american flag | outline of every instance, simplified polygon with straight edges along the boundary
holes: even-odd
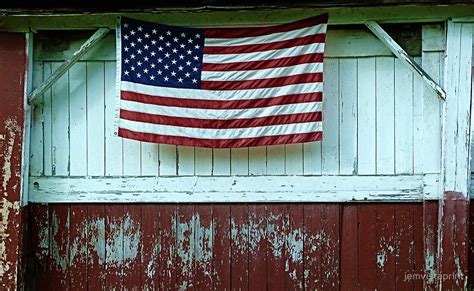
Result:
[[[142,141],[160,143],[202,147],[220,148],[258,146],[307,142],[322,140],[322,113],[323,67],[327,14],[286,24],[263,27],[197,29],[150,23],[129,19],[122,19],[117,33],[119,106],[117,122],[118,136]]]

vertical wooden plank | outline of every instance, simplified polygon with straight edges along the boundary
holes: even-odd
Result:
[[[194,290],[195,287],[194,266],[195,232],[194,223],[195,218],[194,213],[194,205],[179,205],[177,209],[177,240],[176,244],[177,254],[176,260],[178,273],[177,278],[177,288],[180,290]]]
[[[304,175],[322,175],[322,142],[313,142],[311,143],[304,143],[303,146],[304,165],[303,166]],[[286,172],[286,167],[285,170]],[[285,159],[286,160],[286,156]]]
[[[145,290],[157,290],[159,285],[159,278],[158,274],[159,270],[159,253],[160,245],[158,212],[159,210],[158,206],[154,204],[147,204],[142,206],[141,218],[142,226],[141,224],[142,234],[142,253],[141,257],[142,261],[141,282],[141,288]]]
[[[339,256],[340,252],[340,206],[337,204],[323,204],[321,208],[322,214],[321,216],[322,236],[321,250],[322,254],[321,279],[321,286],[322,290],[338,290],[340,286],[340,260]]]
[[[123,228],[124,208],[124,204],[112,204],[106,206],[106,227],[105,231],[106,241],[106,257],[105,261],[106,265],[106,275],[105,279],[106,283],[106,289],[110,289],[121,290],[123,287],[123,264],[124,260],[123,241]]]
[[[195,174],[197,175],[206,176],[210,176],[212,173],[212,149],[208,148],[196,148],[195,151]]]
[[[33,109],[31,126],[30,137],[30,167],[29,172],[31,176],[39,176],[43,174],[43,153],[44,149],[43,138],[43,103],[39,106],[34,106]],[[34,62],[33,69],[33,76],[32,85],[33,89],[37,87],[42,81],[44,68],[43,67],[43,62],[39,61]],[[44,99],[46,94],[42,97],[44,101]]]
[[[261,146],[263,147],[253,147],[249,148],[249,175],[265,175],[267,167],[266,162],[266,154],[267,156],[266,147]]]
[[[413,233],[414,247],[413,245],[414,251],[414,274],[424,274],[424,249],[423,245],[424,241],[423,218],[423,203],[415,203],[413,209]],[[423,280],[414,280],[414,290],[423,290]]]
[[[266,235],[267,221],[266,206],[259,204],[252,204],[248,206],[249,212],[249,270],[248,281],[249,290],[267,290],[267,283],[265,279],[267,275],[266,263],[267,255],[267,239]]]
[[[303,290],[304,288],[303,281],[304,283],[304,262],[303,258],[304,248],[304,209],[303,204],[288,204],[288,213],[285,229],[285,271],[286,275],[285,282],[285,290]]]
[[[87,111],[86,86],[87,88],[86,66],[85,62],[78,62],[69,69],[69,105],[70,143],[70,176],[83,176],[87,175],[87,167],[88,163],[87,154]],[[57,157],[62,159],[65,157]],[[67,110],[64,107],[63,110]]]
[[[231,285],[232,289],[241,290],[248,290],[248,284],[249,240],[248,208],[248,206],[244,204],[236,204],[231,206],[231,264],[232,268],[231,277]]]
[[[159,147],[159,174],[162,176],[176,176],[177,174],[177,147],[173,145],[164,144],[160,144]]]
[[[359,225],[358,232],[358,246],[359,250],[358,257],[358,274],[360,286],[363,289],[370,290],[374,290],[378,287],[376,283],[377,273],[376,248],[377,244],[376,229],[376,213],[377,205],[373,203],[369,204],[362,204],[358,205],[358,221]]]
[[[230,246],[231,242],[231,206],[228,204],[217,204],[213,206],[213,223],[212,221],[213,229],[213,267],[212,276],[213,288],[216,290],[231,290],[231,250]]]
[[[249,152],[249,148],[232,148],[231,150],[230,148],[231,154],[231,175],[248,175],[248,166]]]
[[[142,257],[141,259],[143,240],[141,226],[142,225],[141,220],[142,215],[141,210],[141,205],[127,204],[124,206],[123,229],[123,258],[124,256],[123,265],[123,285],[125,290],[133,290],[141,288],[141,276],[143,272],[142,265]]]
[[[158,176],[159,152],[159,148],[158,144],[143,142],[141,144],[141,175],[146,176]]]
[[[395,89],[394,84],[395,77],[394,74],[395,72],[394,57],[377,57],[376,62],[376,66],[377,70],[376,75],[376,99],[376,132],[377,146],[376,150],[377,156],[377,174],[385,174],[387,175],[394,174],[395,168],[395,132],[394,128],[395,120],[395,98],[394,93]],[[400,123],[404,120],[397,119]]]
[[[141,171],[141,142],[135,140],[127,139],[123,139],[123,150],[122,154],[123,164],[123,175],[139,175]]]
[[[87,290],[87,275],[88,253],[88,244],[87,246],[89,232],[87,222],[87,206],[81,205],[70,205],[70,227],[69,246],[70,244],[69,260],[70,264],[68,270],[70,277],[70,288],[73,290]]]
[[[300,144],[291,144],[285,145],[285,152],[286,156],[285,161],[285,166],[286,174],[291,175],[299,175],[303,174],[303,144],[299,143]]]
[[[424,112],[423,106],[424,102],[423,97],[424,84],[425,84],[424,80],[417,74],[413,74],[413,136],[414,134],[413,143],[414,150],[413,157],[413,174],[420,174],[424,173],[423,167],[423,161],[425,154],[426,156],[423,138],[423,116]],[[421,67],[422,64],[422,57],[416,57],[415,60]],[[435,98],[433,99],[439,100],[439,98]],[[431,153],[430,156],[434,154],[435,153]],[[438,117],[438,122],[440,120]]]
[[[395,271],[396,277],[395,286],[397,290],[413,290],[415,280],[408,280],[411,275],[415,274],[414,269],[414,258],[413,223],[413,206],[409,204],[397,204],[395,207],[395,231],[397,242],[397,251]]]
[[[70,285],[70,278],[68,270],[69,266],[69,255],[70,249],[69,241],[70,219],[69,207],[66,205],[57,204],[50,206],[50,239],[50,244],[49,249],[50,257],[49,268],[50,266],[49,275],[50,280],[49,285],[51,290],[64,289],[68,289]]]
[[[378,204],[376,211],[376,252],[377,273],[376,278],[377,289],[382,290],[397,290],[398,286],[395,285],[396,278],[402,275],[396,271],[396,259],[400,257],[410,257],[410,254],[403,251],[398,253],[400,244],[408,244],[412,242],[410,239],[404,241],[398,240],[395,236],[395,221],[398,223],[395,216],[397,206],[389,203],[385,204]],[[411,226],[411,222],[405,222],[406,229]],[[410,290],[402,288],[398,290]]]
[[[359,287],[358,278],[358,274],[359,256],[358,252],[359,248],[358,239],[358,204],[346,204],[342,206],[342,215],[341,254],[341,258],[340,256],[341,264],[340,275],[341,281],[340,290],[347,290],[354,289]]]
[[[285,268],[285,227],[284,223],[287,218],[287,205],[281,204],[268,204],[267,207],[267,285],[268,290],[285,290],[285,279],[286,275]]]
[[[177,276],[178,273],[176,255],[177,241],[176,233],[177,235],[177,209],[176,205],[170,205],[166,204],[158,206],[159,220],[159,234],[160,242],[159,265],[159,278],[160,290],[176,290]]]
[[[88,229],[88,249],[87,272],[87,282],[89,290],[104,290],[106,285],[105,279],[106,275],[106,239],[105,234],[106,230],[105,225],[106,210],[104,205],[90,205],[87,207],[88,211],[87,215]]]
[[[216,176],[229,176],[230,174],[230,149],[213,149],[213,175]]]
[[[321,236],[322,232],[321,217],[321,204],[304,204],[304,214],[304,286],[305,290],[321,290],[321,273],[322,259]]]
[[[122,139],[116,136],[114,132],[115,112],[116,108],[115,87],[115,62],[105,62],[104,73],[105,104],[105,172],[107,176],[118,176],[123,174],[123,164],[122,155],[123,151],[122,144]]]
[[[268,146],[267,149],[267,170],[266,168],[267,175],[283,175],[285,172],[285,146],[283,145],[277,145],[273,146]],[[305,166],[306,164],[306,151],[305,153]]]
[[[87,73],[87,77],[86,81],[87,85],[87,155],[87,165],[88,175],[93,176],[101,176],[105,174],[105,131],[107,120],[105,120],[105,67],[104,62],[87,62],[86,67]]]
[[[44,148],[43,156],[43,174],[47,176],[52,176],[52,163],[53,165],[52,156],[52,94],[52,89],[48,89],[43,96],[43,150]],[[48,78],[52,71],[51,62],[44,62],[43,80]]]
[[[395,60],[395,114],[398,118],[395,122],[395,166],[397,174],[409,174],[413,173],[413,73],[399,60]]]
[[[195,241],[194,246],[195,270],[194,271],[195,289],[200,290],[211,290],[213,285],[212,278],[212,274],[213,242],[212,205],[206,204],[199,204],[194,206],[194,213],[195,217],[194,222]]]
[[[30,204],[29,222],[31,235],[31,241],[32,251],[35,256],[37,265],[37,272],[35,280],[35,285],[38,290],[48,290],[49,283],[49,265],[48,259],[51,255],[49,251],[50,239],[50,231],[49,206],[46,204]]]
[[[68,176],[70,172],[69,155],[69,144],[70,140],[69,129],[69,95],[68,88],[69,72],[63,75],[52,87],[52,164],[52,174],[60,176]],[[52,71],[56,70],[61,64],[57,62],[53,62],[51,67]]]
[[[363,175],[376,174],[376,122],[375,115],[376,117],[375,81],[376,83],[375,74],[376,69],[375,64],[375,58],[371,57],[369,58],[358,59],[358,85],[357,89],[358,99],[358,118],[357,122],[359,126],[358,129],[358,174]]]
[[[438,246],[438,222],[439,218],[438,213],[438,202],[425,200],[423,203],[423,218],[424,240],[424,254],[425,262],[424,262],[426,278],[423,283],[424,283],[423,289],[438,289],[438,284],[437,280],[439,259],[437,254]]]
[[[357,78],[357,59],[354,58],[340,59],[340,99],[339,134],[341,147],[340,150],[340,175],[354,175],[357,171],[357,147],[358,117],[357,108],[358,104],[357,95],[357,89],[358,85]]]
[[[182,146],[177,146],[177,160],[178,164],[177,165],[178,175],[181,176],[191,176],[195,174],[195,149],[194,147]]]
[[[325,174],[334,175],[339,174],[339,82],[340,78],[339,73],[339,59],[326,59],[324,62],[324,74],[325,74],[323,110],[324,114],[324,137],[322,143],[322,173]]]

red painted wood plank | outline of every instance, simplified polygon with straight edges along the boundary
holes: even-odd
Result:
[[[105,205],[92,204],[87,206],[88,237],[88,247],[87,270],[87,282],[89,290],[104,290],[106,285],[105,279],[106,273],[105,263],[106,259],[105,247],[106,243],[105,238],[105,226],[106,214]]]
[[[212,205],[206,204],[198,204],[194,206],[194,213],[195,217],[194,222],[195,242],[194,247],[195,269],[194,271],[195,289],[200,290],[211,290],[213,285],[212,282],[212,275],[213,241],[212,211]]]
[[[30,213],[29,218],[29,222],[31,237],[31,246],[34,257],[35,269],[37,270],[35,280],[35,285],[38,290],[48,290],[49,282],[49,269],[48,265],[49,251],[49,206],[46,204],[30,204],[29,207]]]
[[[106,289],[114,289],[118,290],[123,289],[123,264],[124,260],[123,245],[123,230],[124,208],[124,204],[111,204],[106,206],[106,226],[105,230],[106,244]]]
[[[69,258],[70,265],[68,270],[70,275],[70,288],[73,290],[87,290],[87,246],[88,238],[87,215],[87,206],[83,205],[70,205],[70,228],[69,243],[70,247]]]
[[[69,235],[70,219],[69,212],[70,210],[68,205],[57,204],[55,205],[50,205],[50,258],[49,264],[50,268],[50,285],[52,290],[64,289],[68,289],[70,280],[68,270],[69,266]]]
[[[283,204],[271,204],[267,206],[267,285],[269,290],[284,290],[285,286],[285,279],[286,275],[285,270],[285,221],[287,221],[287,205]]]
[[[194,241],[195,243],[194,236],[195,235],[194,228],[194,222],[195,218],[194,213],[194,205],[178,205],[177,238],[177,266],[178,270],[177,283],[178,289],[183,290],[193,290],[195,286],[194,281]]]
[[[285,279],[285,290],[303,290],[304,274],[304,262],[303,258],[304,244],[304,209],[303,204],[289,204],[287,210],[287,220],[285,223],[285,270],[286,274]]]
[[[456,239],[454,231],[454,225],[459,222],[456,219],[455,202],[448,199],[445,199],[443,206],[442,225],[442,235],[440,263],[441,265],[441,279],[444,274],[449,275],[446,279],[442,279],[442,288],[450,289],[454,287],[454,280],[450,278],[449,274],[453,274],[457,271],[455,270],[454,265],[455,246],[453,242]]]
[[[399,204],[395,205],[396,213],[395,222],[396,220],[395,231],[397,242],[397,252],[398,254],[396,258],[396,276],[395,285],[398,290],[412,290],[414,287],[414,252],[414,247],[413,206],[409,204]]]
[[[342,213],[341,250],[340,265],[341,290],[347,290],[356,289],[358,286],[358,247],[359,249],[358,240],[358,205],[354,204],[342,205]]]
[[[322,204],[321,209],[322,213],[321,217],[322,235],[322,241],[321,248],[322,252],[321,281],[322,290],[337,290],[340,286],[340,257],[339,259],[340,251],[340,205],[336,204]]]
[[[423,244],[424,240],[423,235],[423,203],[417,203],[413,205],[413,218],[414,236],[413,234],[414,240],[414,273],[424,275],[424,251]],[[414,290],[420,291],[423,290],[423,279],[419,279],[414,281]]]
[[[396,275],[395,268],[396,262],[397,242],[395,236],[395,208],[396,206],[392,204],[377,204],[377,219],[376,223],[377,235],[377,245],[376,243],[377,251],[376,255],[377,263],[377,289],[395,290],[395,285]],[[406,223],[405,226],[409,226]]]
[[[456,219],[454,221],[454,227],[453,231],[454,233],[453,246],[454,268],[455,271],[451,277],[453,278],[453,286],[455,289],[459,289],[463,288],[466,278],[466,274],[468,274],[468,227],[469,205],[469,200],[463,199],[454,200],[454,210]],[[449,284],[447,287],[450,288]]]
[[[438,246],[438,201],[429,201],[425,200],[423,203],[423,218],[424,240],[425,276],[423,289],[436,290],[438,289],[438,283],[437,279],[438,273],[438,264],[439,264],[437,252]]]
[[[359,225],[358,232],[358,239],[359,255],[358,259],[359,263],[358,272],[360,287],[367,290],[375,290],[377,287],[376,281],[377,271],[377,267],[376,256],[377,250],[376,223],[377,204],[373,203],[369,204],[362,204],[358,205],[358,219]]]
[[[231,275],[230,238],[230,233],[231,229],[230,224],[230,205],[220,204],[218,205],[213,205],[213,246],[214,244],[213,253],[213,269],[212,276],[213,286],[215,290],[230,290],[231,286]]]
[[[159,235],[159,206],[152,204],[147,204],[142,206],[141,219],[142,223],[141,227],[142,231],[142,263],[141,282],[143,290],[154,290],[158,289],[159,283],[159,278],[158,274],[159,268],[159,250],[160,246]]]
[[[176,262],[176,238],[177,216],[177,209],[176,205],[163,204],[158,206],[159,220],[159,237],[160,241],[159,266],[159,278],[160,290],[176,290],[177,269]]]
[[[321,274],[322,259],[321,236],[322,227],[321,223],[322,209],[322,204],[305,204],[303,208],[304,218],[304,288],[307,290],[320,290],[322,285],[321,284],[322,279]]]
[[[129,204],[124,205],[123,232],[123,254],[124,258],[122,267],[123,271],[123,288],[126,290],[137,290],[141,287],[142,263],[141,255],[142,251],[142,244],[143,240],[141,228],[141,205]]]
[[[252,204],[248,206],[249,216],[249,280],[249,290],[267,290],[267,282],[262,278],[266,278],[267,274],[266,264],[267,252],[267,238],[266,236],[267,220],[266,206],[262,204]]]
[[[231,206],[231,271],[231,288],[239,290],[248,290],[248,271],[249,239],[248,216],[248,205],[236,204]]]
[[[468,263],[469,261],[468,268],[468,284],[472,286],[474,286],[474,203],[471,202],[469,206],[469,252]]]

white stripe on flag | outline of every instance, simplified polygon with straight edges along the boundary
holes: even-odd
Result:
[[[137,132],[141,132],[155,134],[196,138],[211,139],[233,139],[245,137],[247,138],[269,136],[290,134],[307,133],[319,131],[322,131],[322,122],[299,123],[257,127],[246,128],[218,129],[196,128],[173,126],[157,124],[153,124],[120,119],[120,128],[126,129]]]

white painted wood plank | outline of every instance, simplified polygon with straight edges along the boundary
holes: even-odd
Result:
[[[43,106],[34,106],[33,109],[32,116],[30,142],[30,161],[29,174],[32,176],[41,176],[43,173],[43,152],[44,148],[43,141]],[[33,88],[37,86],[43,79],[43,62],[34,62],[33,67],[32,84]]]
[[[69,175],[69,144],[70,140],[69,131],[69,100],[68,83],[69,73],[67,72],[51,87],[52,93],[52,176],[65,176]],[[53,62],[51,67],[52,71],[56,70],[60,65],[60,63]]]
[[[105,118],[105,64],[102,62],[87,62],[87,152],[88,158],[87,163],[88,171],[88,175],[95,176],[100,176],[105,175],[105,129],[107,120]]]
[[[425,155],[431,156],[435,153],[428,152],[430,153],[425,152],[426,148],[424,147],[423,138],[423,94],[424,82],[418,75],[414,74],[413,95],[413,117],[414,129],[413,146],[414,150],[413,157],[413,174],[420,174],[424,173],[423,166],[423,159]],[[421,65],[423,60],[419,57],[414,60]],[[434,80],[438,82],[437,75]],[[439,132],[434,134],[439,136]]]
[[[267,149],[267,175],[281,175],[285,174],[285,146],[283,145],[276,145],[272,146],[268,146]],[[305,162],[306,160],[306,155],[305,157]]]
[[[321,142],[312,142],[310,143],[304,143],[303,146],[304,166],[303,170],[305,175],[322,175],[322,146]]]
[[[130,176],[136,176],[140,175],[141,171],[141,142],[134,140],[123,138],[123,150],[122,154],[123,164],[123,175]]]
[[[201,148],[197,147],[195,150],[195,173],[196,175],[207,176],[212,174],[212,149],[210,148]]]
[[[357,121],[358,117],[357,112],[357,59],[353,58],[348,59],[340,59],[340,107],[339,127],[340,145],[340,175],[352,175],[357,173],[357,136],[358,126]]]
[[[397,118],[395,121],[395,170],[397,174],[409,174],[413,172],[413,101],[413,74],[402,62],[397,59],[395,63],[395,114]]]
[[[52,89],[48,89],[43,96],[43,102],[42,106],[43,110],[43,146],[44,150],[43,155],[43,174],[47,176],[51,176],[52,174],[52,138]],[[51,62],[45,62],[43,69],[44,69],[43,78],[47,78],[51,73]]]
[[[162,202],[167,203],[185,202],[189,203],[196,202],[321,202],[380,201],[421,201],[423,187],[435,187],[431,185],[423,185],[434,179],[426,179],[421,175],[400,176],[346,176],[342,177],[330,176],[264,176],[242,177],[204,177],[200,176],[184,177],[131,177],[85,178],[33,177],[29,183],[32,202],[68,202],[72,203],[91,202],[111,203],[150,202]]]
[[[176,176],[177,174],[177,148],[175,145],[161,144],[159,146],[159,175],[162,176]]]
[[[289,175],[299,175],[303,174],[303,145],[302,143],[298,143],[296,144],[291,144],[285,145],[285,156],[286,154],[285,162],[285,166],[286,174]]]
[[[340,82],[339,73],[339,59],[326,59],[324,63],[324,74],[325,78],[324,85],[324,94],[323,111],[324,115],[323,128],[323,133],[324,135],[322,143],[322,174],[335,175],[339,174],[339,80]]]
[[[375,99],[375,58],[371,57],[371,58],[358,59],[358,85],[357,89],[358,99],[358,148],[358,175],[371,175],[376,173],[376,125],[375,114],[376,110]]]
[[[213,149],[213,175],[216,176],[229,176],[230,174],[230,149]]]
[[[153,143],[141,142],[141,175],[146,176],[157,176],[158,174],[159,155],[158,152],[159,151],[158,144]]]
[[[78,62],[69,69],[69,88],[70,136],[70,176],[83,176],[87,175],[87,166],[88,162],[87,155],[87,106],[86,89],[87,85],[86,62]]]
[[[247,148],[232,148],[231,150],[230,148],[231,154],[231,175],[248,175],[248,167],[249,149]]]
[[[387,175],[395,173],[395,152],[394,148],[395,144],[395,132],[394,128],[395,120],[395,106],[394,93],[395,89],[394,82],[395,79],[394,74],[395,69],[393,57],[378,57],[376,60],[376,99],[376,130],[377,146],[376,150],[377,156],[377,174]]]
[[[115,128],[114,128],[116,104],[115,87],[115,62],[105,62],[104,86],[105,90],[105,170],[106,176],[114,176],[123,174],[122,143],[122,139],[116,136],[114,132]]]
[[[266,156],[267,152],[266,151],[266,147],[262,146],[263,147],[253,147],[249,148],[249,175],[265,175],[267,166],[266,163]]]
[[[191,176],[195,174],[195,149],[194,147],[184,146],[177,146],[177,158],[178,166],[177,164],[178,174],[180,176]]]

